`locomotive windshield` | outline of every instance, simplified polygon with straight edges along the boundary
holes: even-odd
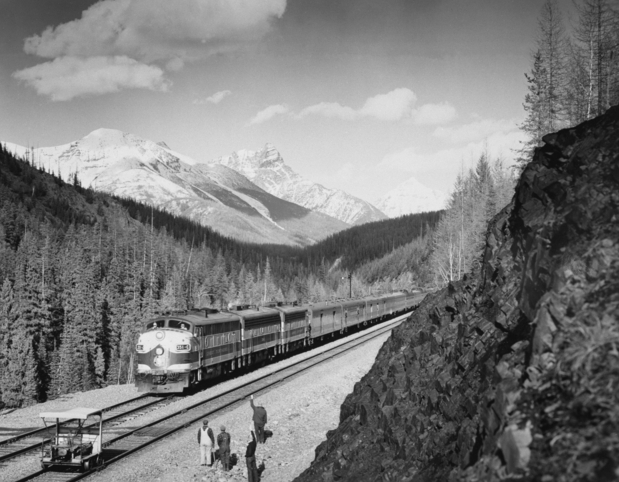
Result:
[[[168,328],[173,328],[183,330],[191,331],[191,326],[188,322],[184,321],[174,320],[168,320]]]
[[[183,330],[191,332],[192,330],[192,324],[186,321],[176,320],[157,320],[146,323],[146,331],[165,328],[169,328]]]

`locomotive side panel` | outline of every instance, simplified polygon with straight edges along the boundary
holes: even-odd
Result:
[[[280,311],[282,323],[281,328],[280,344],[283,348],[290,344],[305,341],[308,336],[308,306],[299,306],[289,307],[276,307],[277,310]]]
[[[241,324],[239,319],[228,321],[223,320],[197,327],[197,335],[200,341],[200,351],[201,367],[206,368],[219,363],[231,361],[240,356],[241,334]]]
[[[236,313],[243,319],[242,342],[242,355],[251,355],[255,353],[275,347],[280,343],[281,333],[281,320],[280,313],[274,309],[264,308],[260,310],[247,309]]]

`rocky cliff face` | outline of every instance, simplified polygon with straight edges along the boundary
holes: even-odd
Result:
[[[513,202],[494,218],[488,228],[483,263],[478,272],[426,298],[420,308],[384,344],[371,371],[355,387],[342,406],[340,424],[316,450],[316,460],[296,481],[461,481],[529,480],[534,481],[619,480],[619,231],[619,108],[613,108],[601,117],[544,138],[545,143],[522,174]]]

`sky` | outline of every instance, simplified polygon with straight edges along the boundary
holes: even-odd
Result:
[[[172,149],[204,163],[241,149],[257,150],[272,142],[289,166],[304,177],[373,202],[411,176],[431,188],[449,192],[459,171],[473,165],[483,150],[509,164],[524,137],[517,126],[525,119],[522,105],[526,90],[525,72],[529,71],[543,0],[25,0],[0,0],[0,141],[35,147],[54,146],[72,142],[101,127],[116,129],[155,141],[163,141]],[[568,8],[570,0],[560,0],[558,6]]]

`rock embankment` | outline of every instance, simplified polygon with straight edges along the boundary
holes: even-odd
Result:
[[[619,480],[619,220],[619,108],[612,108],[604,115],[576,127],[548,135],[519,180],[514,199],[489,225],[482,267],[476,273],[427,298],[410,320],[397,329],[380,351],[373,369],[360,381],[341,407],[340,424],[316,450],[315,462],[296,481],[330,481],[533,480],[546,482],[580,480],[603,481]]]

